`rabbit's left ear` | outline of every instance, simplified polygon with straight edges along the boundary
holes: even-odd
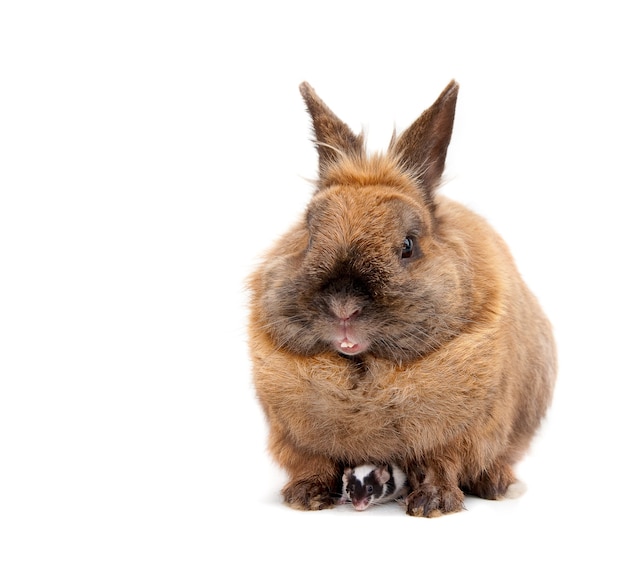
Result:
[[[363,152],[363,134],[355,135],[351,129],[333,113],[319,97],[314,90],[306,81],[300,85],[300,90],[312,119],[319,159],[319,171],[322,176],[328,165],[334,163],[341,155],[360,156]]]
[[[390,149],[391,153],[399,157],[401,162],[420,182],[430,198],[439,183],[444,169],[447,150],[451,137],[453,126],[459,86],[453,79],[440,95],[433,105],[422,113],[420,117],[392,143]]]

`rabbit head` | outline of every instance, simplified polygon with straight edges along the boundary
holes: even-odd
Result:
[[[453,80],[434,103],[399,137],[394,136],[387,154],[366,155],[362,135],[355,135],[320,99],[307,83],[301,84],[301,91],[312,119],[319,159],[319,178],[316,190],[301,221],[271,252],[263,286],[262,304],[269,333],[283,349],[306,355],[332,351],[351,357],[368,354],[397,361],[406,361],[428,353],[459,332],[471,317],[472,295],[467,265],[462,262],[463,246],[451,251],[450,239],[439,239],[446,231],[446,220],[438,215],[436,190],[441,178],[452,130],[458,86]]]

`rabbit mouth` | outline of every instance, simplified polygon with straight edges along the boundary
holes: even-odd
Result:
[[[335,322],[331,339],[335,349],[342,354],[351,356],[356,355],[366,350],[369,346],[369,342],[363,339],[363,334],[355,324],[355,320],[360,316],[361,309],[352,305],[341,305],[337,308],[332,310],[340,319]]]
[[[336,350],[346,355],[355,355],[365,351],[367,349],[368,343],[364,342],[363,343],[355,342],[351,340],[346,337],[342,339],[338,339],[334,341],[334,343]]]

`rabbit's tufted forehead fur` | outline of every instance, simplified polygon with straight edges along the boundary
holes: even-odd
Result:
[[[375,153],[368,156],[364,151],[358,155],[343,153],[337,153],[333,160],[328,160],[324,167],[319,183],[320,188],[325,188],[336,186],[355,188],[370,186],[390,187],[396,191],[410,195],[414,194],[418,189],[419,183],[419,177],[400,160],[402,158],[392,150],[388,153]]]

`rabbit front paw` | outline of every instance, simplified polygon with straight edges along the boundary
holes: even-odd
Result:
[[[290,507],[300,510],[320,510],[334,507],[335,501],[328,486],[313,480],[301,480],[288,483],[283,489],[282,493],[285,501]]]
[[[463,493],[458,487],[452,488],[437,487],[430,485],[423,485],[414,491],[406,498],[407,514],[411,516],[430,518],[436,517],[441,515],[460,511],[463,509]]]

